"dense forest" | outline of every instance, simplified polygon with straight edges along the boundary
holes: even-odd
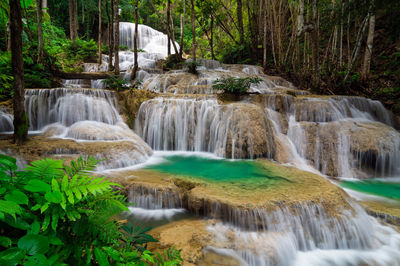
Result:
[[[400,111],[400,1],[392,0],[70,0],[0,0],[0,265],[180,265],[189,259],[192,264],[210,265],[224,257],[228,265],[294,265],[273,245],[263,245],[262,255],[271,260],[258,260],[254,247],[268,242],[266,232],[271,228],[277,236],[281,230],[289,230],[293,250],[299,253],[318,249],[345,250],[375,250],[374,230],[383,231],[395,240],[378,242],[393,250],[392,260],[399,263],[398,235],[370,220],[370,228],[360,226],[354,217],[370,217],[353,204],[339,187],[346,187],[395,200],[398,212],[398,181],[400,157],[399,119]],[[140,203],[150,210],[159,208],[220,219],[233,225],[227,229],[215,221],[189,220],[195,231],[187,240],[187,223],[175,227],[171,242],[163,244],[150,233],[151,227],[133,226],[122,213],[142,211]],[[170,160],[170,164],[151,166],[145,170],[120,176],[106,171],[137,165],[158,156]],[[335,265],[381,265],[371,258],[356,260],[360,254],[353,255]],[[367,182],[360,188],[343,178],[358,179],[383,177],[398,178],[388,183]],[[392,221],[398,230],[400,213],[391,214],[368,209],[368,213]],[[205,152],[214,154],[188,158],[183,155],[158,155],[158,151]],[[260,198],[280,209],[271,216],[257,208]],[[203,254],[203,248],[214,245],[237,253],[209,251],[209,257]],[[159,41],[165,37],[168,41],[145,51],[141,42]],[[146,183],[143,187],[131,189],[130,179]],[[225,235],[211,243],[208,231]],[[272,193],[268,188],[277,184],[289,187]],[[255,239],[245,230],[264,230]],[[199,180],[174,179],[189,173]],[[291,207],[297,210],[298,220],[284,220],[293,214]],[[137,209],[127,203],[133,196]],[[162,211],[163,219],[171,222],[170,217]],[[194,250],[204,255],[187,256]],[[343,210],[352,210],[336,215],[329,215]],[[243,202],[237,199],[238,195],[245,195]],[[313,185],[320,187],[318,192],[312,190]],[[236,263],[227,259],[231,254]],[[110,178],[103,178],[103,170]]]

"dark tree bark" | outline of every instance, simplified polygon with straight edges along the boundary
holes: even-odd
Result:
[[[211,13],[210,31],[210,40],[211,56],[214,61],[215,59],[214,48],[214,44],[213,40],[214,36],[214,17]]]
[[[191,0],[191,13],[192,31],[192,35],[193,39],[192,46],[192,54],[193,60],[195,63],[196,59],[196,39],[195,22],[195,5],[194,0]]]
[[[313,74],[312,75],[312,84],[314,88],[318,88],[320,83],[320,79],[319,60],[319,33],[318,16],[318,12],[317,8],[318,4],[318,0],[313,0],[312,3],[312,11],[313,29],[310,34],[311,39],[312,61]]]
[[[106,1],[106,9],[108,21],[108,53],[109,57],[108,62],[108,71],[112,71],[113,66],[112,62],[113,54],[114,40],[113,42],[114,36],[114,21],[113,17],[114,11],[113,13],[114,7],[113,0],[107,0]],[[111,2],[111,11],[109,5],[109,1]]]
[[[70,32],[70,37],[71,41],[75,41],[77,37],[77,9],[75,0],[69,0],[69,14]]]
[[[13,88],[14,92],[13,104],[14,118],[13,125],[14,123],[14,141],[20,146],[27,138],[29,124],[27,116],[25,112],[24,105],[24,71],[23,67],[22,44],[22,23],[21,6],[19,0],[9,0],[10,8],[10,24],[11,42],[12,64],[12,69],[14,80]]]
[[[98,37],[98,57],[99,55],[98,62],[100,64],[102,64],[102,10],[101,5],[102,7],[102,1],[100,0],[98,2],[99,19],[98,32],[99,30]]]
[[[244,42],[244,32],[243,21],[242,4],[242,0],[237,0],[237,16],[239,29],[240,43],[241,44],[245,43]]]
[[[138,26],[139,22],[138,9],[138,0],[136,0],[135,5],[135,24],[134,43],[134,66],[133,75],[133,79],[136,80],[136,77],[138,69]]]
[[[114,66],[114,70],[116,75],[119,75],[120,72],[119,67],[119,15],[118,0],[114,0],[114,5],[115,23],[115,30],[114,47],[115,55]]]
[[[38,35],[38,54],[37,63],[40,64],[42,63],[43,55],[43,39],[42,20],[42,0],[36,0],[37,21],[38,25],[37,27]]]
[[[181,59],[183,55],[184,37],[184,22],[186,10],[186,0],[183,0],[183,14],[181,16],[181,23],[180,23],[181,29],[181,33],[180,46],[180,50],[179,52]]]
[[[171,1],[169,0],[167,0],[167,26],[169,30],[167,31],[168,35],[168,42],[167,51],[168,57],[171,53],[171,39],[170,32],[172,32],[171,29]]]

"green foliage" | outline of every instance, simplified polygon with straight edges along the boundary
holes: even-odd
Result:
[[[0,53],[0,85],[1,83],[0,90],[0,100],[6,100],[13,97],[13,78],[11,68],[11,54],[8,52],[3,52],[5,53]]]
[[[181,68],[182,60],[179,55],[172,54],[167,57],[165,63],[164,61],[163,68],[166,69],[176,69]]]
[[[221,52],[219,57],[222,62],[228,64],[248,64],[252,62],[251,57],[251,53],[250,46],[248,45],[229,45],[224,47],[224,48]]]
[[[84,61],[92,59],[96,57],[97,50],[97,46],[96,42],[92,39],[88,41],[86,41],[81,39],[77,39],[73,42],[69,43],[66,48],[67,54],[69,58],[75,58],[76,60],[80,60]]]
[[[106,80],[105,78],[103,82],[105,86],[105,88],[120,91],[122,91],[128,88],[128,84],[126,80],[119,78],[119,76],[117,75],[112,75],[108,78]]]
[[[125,204],[125,197],[114,188],[121,186],[104,178],[91,176],[91,172],[95,167],[98,161],[90,157],[85,160],[80,158],[69,166],[64,166],[63,161],[48,159],[33,162],[22,171],[17,171],[16,159],[5,155],[0,155],[0,225],[2,229],[0,237],[0,245],[3,247],[0,252],[0,265],[69,265],[73,264],[112,265],[145,265],[156,262],[160,265],[178,265],[181,261],[180,252],[172,248],[165,252],[165,256],[155,255],[145,249],[146,243],[157,241],[147,233],[149,228],[134,228],[130,225],[123,226],[118,220],[118,215],[123,211],[128,210]]]
[[[188,72],[192,74],[198,74],[197,69],[197,67],[201,65],[199,62],[191,60],[187,60],[184,64],[184,65],[187,69]]]
[[[128,51],[129,49],[129,47],[125,45],[120,45],[119,48],[120,51]]]
[[[239,78],[230,77],[228,78],[214,80],[212,88],[215,90],[223,90],[224,93],[228,94],[239,95],[246,94],[247,92],[250,88],[251,84],[257,84],[261,82],[262,81],[261,79],[257,77],[253,77]]]

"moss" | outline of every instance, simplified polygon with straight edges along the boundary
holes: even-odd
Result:
[[[130,128],[133,128],[136,116],[141,104],[146,101],[155,97],[157,95],[153,92],[145,90],[129,90],[131,91],[118,92],[118,97],[120,105],[122,108],[123,113],[126,119],[125,123],[126,122]]]

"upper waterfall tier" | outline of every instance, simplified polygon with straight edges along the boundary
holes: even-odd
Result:
[[[379,102],[360,97],[351,97],[337,96],[331,97],[297,96],[272,94],[249,97],[242,102],[222,104],[211,96],[190,98],[180,95],[173,98],[159,98],[147,101],[142,104],[136,117],[135,130],[155,150],[207,151],[226,158],[252,158],[263,157],[272,158],[279,162],[291,164],[301,169],[333,176],[363,178],[372,176],[379,177],[400,175],[400,133],[394,129],[391,115]],[[165,82],[174,82],[174,78],[170,76]]]
[[[228,105],[219,105],[217,101],[212,99],[208,100],[182,99],[169,99],[157,98],[146,102],[142,104],[139,110],[135,124],[137,133],[154,149],[161,150],[202,151],[212,152],[220,156],[230,158],[242,158],[273,157],[273,149],[272,140],[266,136],[271,135],[269,124],[264,117],[261,109],[257,106],[252,104],[240,103]]]
[[[168,39],[167,35],[154,29],[146,25],[138,24],[138,48],[150,53],[155,53],[163,55],[165,58],[168,54]],[[119,29],[119,39],[120,45],[124,45],[128,47],[133,50],[134,46],[135,24],[127,22],[120,22]],[[175,53],[173,46],[171,40],[171,53]],[[177,49],[179,49],[179,45],[175,42]]]
[[[48,125],[57,122],[65,126],[69,126],[77,122],[86,120],[102,122],[113,125],[122,120],[116,108],[117,104],[116,99],[113,92],[104,90],[78,89],[61,89],[28,89],[25,93],[25,107],[30,123],[30,130],[39,130]]]

